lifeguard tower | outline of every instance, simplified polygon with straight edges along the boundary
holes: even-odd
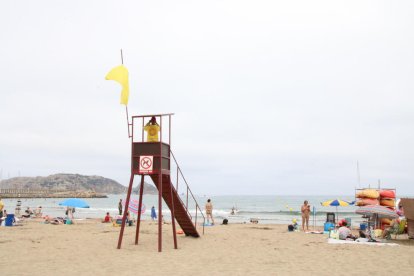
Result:
[[[136,227],[135,244],[138,245],[144,186],[144,178],[147,176],[151,178],[158,190],[158,251],[162,252],[162,234],[163,218],[162,209],[163,199],[171,212],[171,220],[173,234],[174,248],[177,249],[177,238],[176,221],[186,236],[199,237],[199,233],[197,229],[197,219],[199,216],[203,226],[202,230],[204,235],[204,228],[205,218],[202,211],[189,187],[179,166],[171,150],[171,119],[174,114],[169,114],[163,114],[132,116],[132,122],[128,124],[128,134],[131,139],[131,173],[123,217],[118,242],[117,249],[121,248],[128,208],[129,204],[135,175],[141,176],[139,193],[138,214]],[[155,119],[157,125],[155,133],[150,134],[147,128],[148,122]],[[181,198],[178,192],[180,188]],[[175,187],[172,181],[175,180]]]

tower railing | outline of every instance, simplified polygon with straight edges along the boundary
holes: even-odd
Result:
[[[185,191],[184,195],[185,199],[185,204],[180,196],[178,198],[180,199],[181,203],[185,208],[187,212],[194,224],[196,229],[197,229],[197,220],[200,213],[200,219],[202,219],[203,233],[204,235],[204,231],[205,221],[206,219],[201,208],[196,199],[190,188],[186,179],[172,151],[170,149],[171,156],[173,157],[174,163],[176,166],[176,180],[175,187],[173,186],[175,189],[178,195],[179,195],[180,190],[179,189],[180,181],[180,177],[182,178],[183,182],[182,181]],[[194,216],[191,214],[189,206],[189,201],[191,205],[191,200],[193,201],[195,212]],[[171,175],[171,182],[173,178]]]

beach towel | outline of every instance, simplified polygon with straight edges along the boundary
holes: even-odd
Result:
[[[368,239],[362,239],[362,238],[355,240],[357,241],[344,240],[340,240],[336,239],[328,238],[328,243],[333,244],[361,244],[365,245],[384,246],[399,246],[399,244],[393,243],[388,243],[372,242],[368,242]]]

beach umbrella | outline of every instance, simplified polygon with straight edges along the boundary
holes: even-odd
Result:
[[[355,211],[355,213],[368,216],[376,216],[379,218],[391,218],[391,219],[399,217],[397,213],[395,211],[383,206],[377,205],[367,205],[359,208]]]
[[[75,198],[69,198],[59,203],[60,206],[67,206],[77,208],[88,208],[90,207],[88,203],[85,201],[81,199]]]
[[[338,206],[348,206],[353,204],[353,202],[344,201],[339,199],[333,199],[335,200],[330,200],[323,202],[321,202],[321,205],[326,207],[329,206],[335,206],[336,208],[336,219],[338,219],[337,214],[338,216]]]
[[[128,210],[137,215],[138,213],[138,209],[139,201],[134,199],[133,199],[131,200],[130,201],[128,206]],[[144,214],[146,210],[146,206],[143,204],[142,203],[141,214]],[[125,202],[124,205],[125,207]]]
[[[351,202],[350,204],[350,202],[337,199],[333,200],[329,200],[321,203],[322,206],[348,206],[352,204]]]

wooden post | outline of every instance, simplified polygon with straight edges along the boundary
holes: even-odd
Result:
[[[141,175],[141,181],[139,197],[138,211],[137,222],[136,233],[135,242],[136,246],[138,243],[139,233],[141,218],[142,202],[143,198],[144,180],[144,175]]]
[[[170,189],[172,206],[171,209],[172,229],[173,231],[174,249],[177,249],[177,239],[176,234],[175,217],[175,211],[173,195],[173,186],[171,181]]]
[[[134,174],[132,172],[131,174],[130,181],[128,189],[127,196],[125,204],[125,208],[123,216],[121,228],[118,241],[118,245],[117,248],[120,249],[121,247],[124,230],[125,226],[126,216],[128,209],[132,187],[134,178]]]
[[[160,169],[160,173],[158,175],[158,180],[159,186],[158,184],[159,189],[158,202],[158,209],[159,213],[158,222],[158,252],[162,252],[162,225],[163,221],[162,214],[162,174]],[[160,168],[161,170],[161,165]]]
[[[163,181],[162,176],[163,178],[162,169],[162,129],[162,116],[160,116],[160,136],[159,140],[160,144],[159,149],[159,170],[158,174],[159,178],[158,180],[159,184],[159,199],[158,197],[159,202],[158,207],[159,211],[158,236],[158,251],[162,253],[162,225],[163,221],[162,208],[162,195],[163,189],[162,184],[163,186]]]

